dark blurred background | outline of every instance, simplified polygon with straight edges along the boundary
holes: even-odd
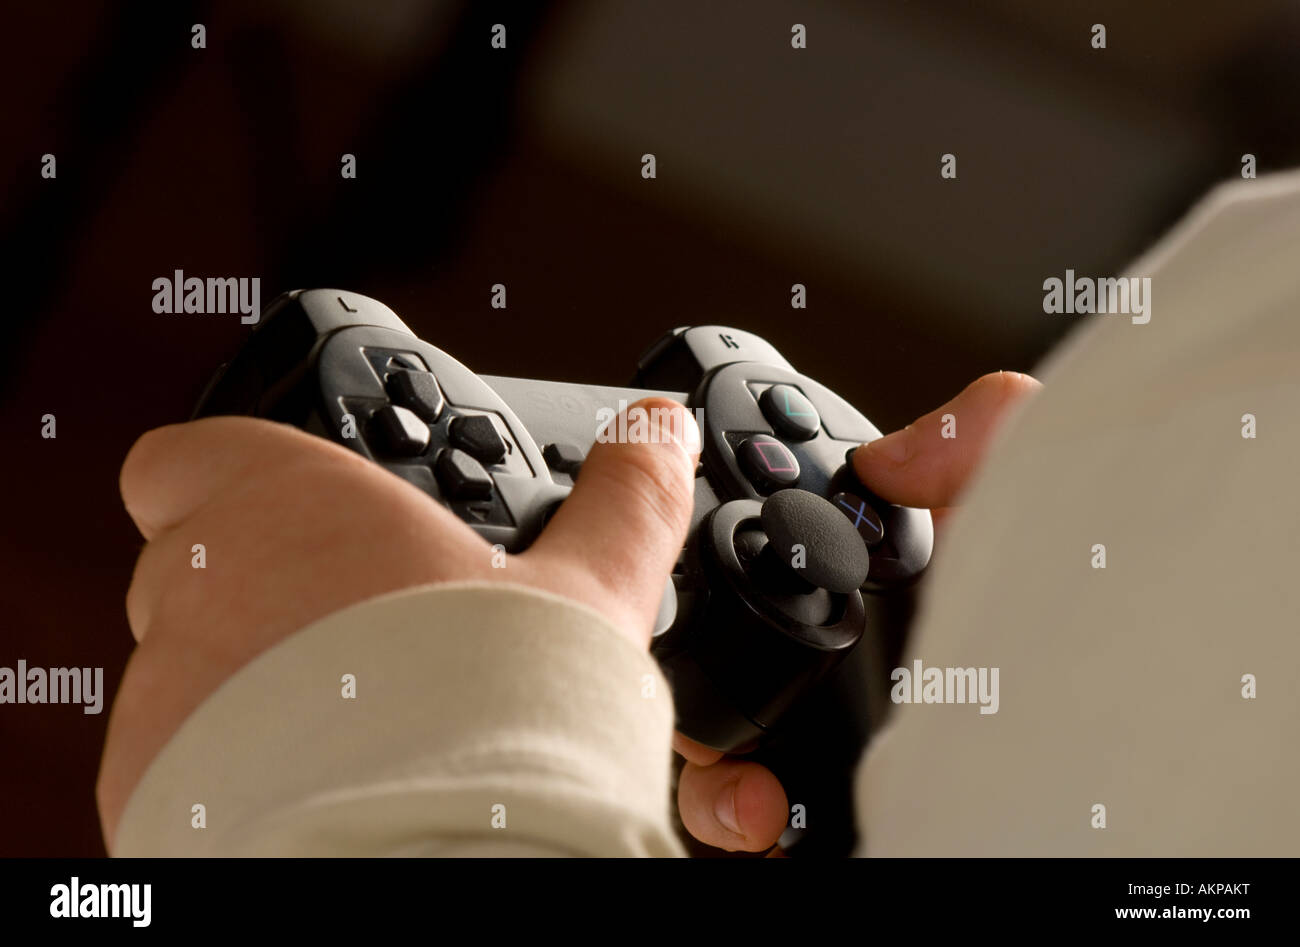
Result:
[[[753,330],[888,431],[943,402],[981,372],[1032,368],[1074,318],[1042,314],[1042,281],[1067,269],[1112,276],[1217,181],[1240,175],[1242,153],[1256,154],[1261,174],[1300,161],[1300,9],[1293,0],[1043,3],[1038,0],[595,2],[522,3],[307,0],[194,3],[6,5],[0,227],[4,290],[5,541],[0,547],[6,614],[0,632],[0,666],[103,666],[110,702],[132,644],[122,602],[140,542],[116,495],[117,467],[141,431],[187,417],[206,379],[249,333],[236,315],[155,315],[151,282],[181,268],[187,275],[261,277],[264,303],[287,288],[327,286],[356,290],[389,303],[418,334],[480,372],[623,385],[643,347],[672,326],[713,321]],[[102,855],[92,790],[108,712],[94,717],[75,706],[0,706],[0,855]],[[509,309],[490,309],[490,286],[507,284]],[[792,283],[807,284],[808,309],[790,309]],[[941,154],[957,155],[957,180],[939,177]],[[507,25],[507,49],[490,48],[491,24]],[[656,154],[658,179],[642,179],[640,156]],[[357,179],[340,178],[342,154],[357,155]],[[791,49],[793,23],[807,26],[808,49]],[[57,179],[40,178],[42,154],[56,154]],[[57,439],[39,437],[43,414],[57,415]],[[1091,47],[1092,23],[1106,25],[1107,49]],[[206,25],[207,49],[190,47],[194,23]]]

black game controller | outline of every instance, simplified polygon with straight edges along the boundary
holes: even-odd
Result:
[[[889,671],[896,664],[910,610],[910,586],[929,562],[934,534],[929,512],[886,504],[856,480],[846,460],[856,446],[882,436],[875,426],[835,393],[795,371],[773,346],[751,333],[719,326],[679,327],[655,343],[638,363],[634,386],[627,389],[476,375],[454,358],[417,338],[388,306],[353,292],[323,289],[288,293],[271,302],[245,348],[212,379],[194,415],[245,414],[282,421],[348,446],[440,500],[487,540],[512,552],[527,548],[568,493],[604,421],[638,399],[657,394],[689,405],[701,420],[702,452],[689,539],[665,593],[651,648],[672,686],[680,732],[701,743],[728,752],[747,752],[773,769],[786,787],[793,817],[781,844],[793,854],[848,854],[855,844],[851,777],[859,755],[888,708]]]

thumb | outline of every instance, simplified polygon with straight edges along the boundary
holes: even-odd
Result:
[[[919,508],[937,509],[951,506],[979,464],[1004,417],[1042,387],[1033,377],[1015,372],[997,372],[979,377],[948,403],[900,430],[865,445],[853,452],[852,463],[856,473],[865,485],[888,502]]]
[[[690,412],[680,403],[664,398],[647,398],[632,405],[606,429],[607,436],[595,444],[582,466],[579,481],[525,557],[552,567],[560,563],[578,566],[596,587],[583,596],[623,627],[636,632],[636,641],[647,642],[664,590],[664,584],[685,541],[693,508],[694,472],[699,453],[699,430]]]

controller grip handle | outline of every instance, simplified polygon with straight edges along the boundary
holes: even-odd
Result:
[[[754,752],[742,757],[766,765],[783,784],[792,811],[790,821],[780,840],[781,847],[792,857],[841,858],[861,852],[867,835],[856,819],[856,774],[863,755],[871,739],[887,721],[892,705],[889,698],[890,672],[902,658],[905,634],[918,602],[914,586],[890,595],[864,595],[868,630],[862,641],[799,702]]]
[[[843,689],[823,687],[810,694],[790,718],[755,751],[741,758],[762,764],[772,771],[784,787],[790,812],[787,827],[778,844],[791,857],[841,858],[853,855],[860,840],[855,814],[854,776],[869,737],[865,716],[845,709]]]

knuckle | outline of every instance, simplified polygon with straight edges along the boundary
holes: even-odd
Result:
[[[165,450],[170,433],[169,427],[150,429],[138,437],[126,453],[119,474],[119,488],[123,498],[131,499],[136,490],[145,487],[157,463],[158,459]]]

